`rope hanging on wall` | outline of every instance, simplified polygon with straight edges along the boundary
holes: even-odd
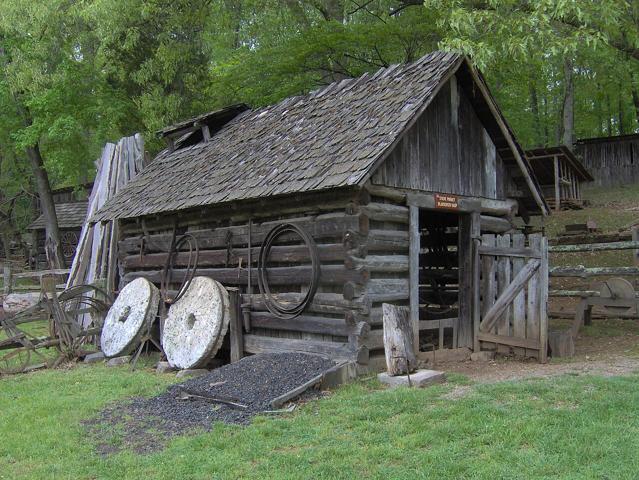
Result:
[[[164,302],[172,304],[181,298],[189,287],[194,276],[197,270],[199,258],[199,247],[196,238],[192,235],[187,233],[182,235],[179,240],[175,241],[175,231],[174,229],[171,245],[168,254],[167,261],[162,271],[161,277],[160,288],[161,296]],[[174,298],[168,298],[168,286],[171,282],[171,277],[175,255],[178,254],[180,249],[186,242],[188,249],[187,248],[188,258],[185,276]]]
[[[320,274],[320,266],[318,253],[316,244],[310,235],[300,227],[296,225],[288,223],[284,223],[273,228],[267,235],[262,244],[259,255],[257,276],[259,288],[265,302],[267,309],[274,315],[280,318],[287,319],[294,318],[300,315],[313,300],[318,287]],[[266,265],[268,260],[271,248],[275,240],[281,235],[289,232],[294,233],[300,236],[309,250],[312,271],[310,284],[305,296],[298,304],[288,307],[278,302],[273,296],[268,285]]]

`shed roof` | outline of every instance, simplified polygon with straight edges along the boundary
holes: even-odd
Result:
[[[532,167],[537,178],[543,185],[554,184],[554,169],[553,160],[556,156],[572,169],[579,179],[583,181],[594,181],[593,177],[577,157],[573,153],[570,149],[565,146],[561,145],[560,146],[546,147],[533,149],[526,151],[526,155]]]
[[[74,228],[83,226],[87,214],[88,202],[84,201],[82,202],[62,203],[54,205],[55,207],[59,228]],[[35,221],[30,224],[27,228],[31,230],[44,229],[46,225],[45,224],[44,215],[40,215]]]
[[[579,139],[575,141],[575,145],[585,144],[600,143],[625,142],[623,141],[635,141],[639,140],[639,133],[635,133],[633,134],[619,135],[615,136],[599,137],[587,138]]]
[[[463,65],[469,82],[479,80],[485,86],[466,58],[452,53],[434,52],[411,64],[397,65],[353,79],[346,79],[304,96],[291,97],[275,105],[256,110],[239,112],[215,133],[208,142],[182,142],[182,148],[162,151],[151,164],[94,215],[92,221],[136,217],[234,201],[360,185],[366,181],[390,151],[406,129],[427,107],[445,82]],[[528,210],[543,211],[547,209],[529,165],[491,98],[482,97],[494,125],[487,128],[504,162],[518,171],[513,178],[529,196]],[[493,119],[496,111],[501,123]],[[173,133],[174,128],[160,134]]]

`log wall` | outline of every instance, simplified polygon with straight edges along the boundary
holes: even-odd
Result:
[[[384,359],[382,303],[408,307],[410,295],[409,264],[409,211],[405,192],[397,189],[379,189],[372,186],[366,190],[330,193],[303,200],[273,202],[274,208],[248,211],[237,208],[181,213],[178,218],[169,214],[148,219],[120,222],[119,258],[120,288],[137,277],[144,277],[159,286],[177,220],[176,236],[187,233],[196,238],[200,250],[197,274],[214,278],[226,286],[241,288],[243,303],[250,305],[250,331],[244,332],[244,350],[249,353],[272,352],[292,350],[325,354],[337,359],[348,359],[366,365],[371,357]],[[268,311],[257,284],[257,261],[262,242],[271,229],[282,222],[294,222],[304,228],[316,242],[321,266],[320,285],[313,301],[302,315],[293,319],[280,319]],[[296,303],[303,296],[311,275],[310,258],[307,249],[295,235],[288,234],[279,239],[272,248],[268,268],[269,283],[278,300],[285,303]],[[184,247],[175,257],[169,291],[176,291],[185,276],[190,258]],[[477,211],[483,231],[503,231],[512,227],[508,217],[496,217]],[[417,281],[427,290],[426,276],[442,268],[432,250],[421,251],[424,268]],[[251,272],[252,294],[248,295],[249,216],[251,220]],[[457,233],[451,231],[450,246],[457,245]],[[456,290],[457,278],[450,280]]]
[[[185,213],[178,218],[177,235],[188,233],[196,238],[200,250],[197,274],[214,278],[226,286],[239,286],[243,293],[243,302],[250,304],[250,331],[244,333],[244,349],[250,353],[295,350],[327,354],[334,358],[356,360],[362,365],[368,362],[368,333],[372,323],[381,326],[381,301],[407,299],[407,256],[395,253],[407,250],[407,208],[377,202],[364,192],[351,192],[345,195],[333,194],[313,197],[312,201],[281,202],[283,208],[252,213],[230,209],[205,215]],[[313,302],[301,316],[294,319],[280,319],[269,312],[259,292],[256,267],[262,241],[273,227],[282,222],[294,222],[306,229],[316,242],[321,265],[320,285]],[[159,286],[173,235],[174,216],[168,215],[142,221],[121,221],[119,248],[120,289],[135,278],[144,277]],[[268,272],[269,285],[281,302],[295,302],[302,297],[311,275],[310,258],[307,249],[295,235],[287,235],[280,238],[271,249]],[[175,258],[169,290],[177,289],[187,272],[189,254],[182,250]],[[252,295],[247,294],[249,249],[248,216],[253,217],[251,231]]]
[[[38,229],[33,231],[33,247],[32,251],[34,266],[36,270],[47,268],[47,263],[45,245],[46,236],[44,229]],[[77,228],[60,228],[60,233],[63,237],[66,232],[74,233],[76,238],[80,238],[81,228],[79,227]],[[73,260],[73,256],[70,257],[65,257],[65,261],[69,266]],[[77,242],[75,246],[77,247]]]
[[[591,142],[578,142],[575,146],[575,153],[580,156],[584,165],[590,172],[595,180],[592,185],[605,187],[639,183],[639,135],[630,135],[625,137],[613,138],[608,141],[603,140]]]

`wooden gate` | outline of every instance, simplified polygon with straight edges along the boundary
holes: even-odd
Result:
[[[547,360],[547,315],[548,279],[548,248],[547,239],[539,234],[530,235],[516,234],[495,235],[489,234],[475,240],[475,280],[480,287],[474,289],[475,295],[474,322],[475,336],[474,351],[495,349],[499,353],[538,358],[541,363]]]

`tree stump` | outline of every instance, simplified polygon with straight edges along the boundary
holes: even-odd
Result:
[[[573,357],[575,353],[574,339],[570,330],[565,331],[550,331],[548,337],[549,347],[551,356],[555,358],[564,357]]]
[[[413,349],[413,334],[409,316],[409,309],[406,307],[398,307],[394,305],[384,303],[382,306],[383,318],[383,337],[388,374],[392,376],[403,375],[415,371],[417,365],[415,353]]]

